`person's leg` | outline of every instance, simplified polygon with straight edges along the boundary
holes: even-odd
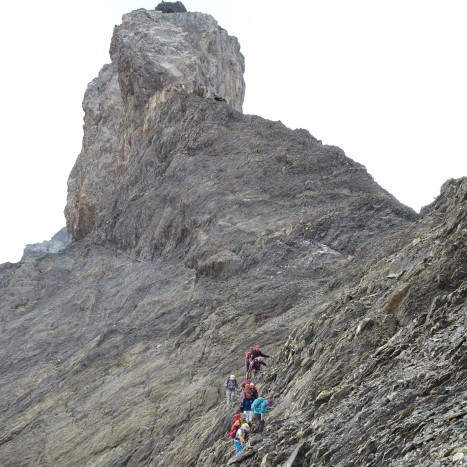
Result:
[[[239,440],[235,439],[234,441],[234,445],[237,453],[240,453],[242,449],[241,444]]]
[[[256,431],[260,432],[259,431],[259,429],[261,418],[261,414],[258,414],[254,413],[253,416],[254,423],[256,427]]]
[[[264,418],[264,414],[260,414],[259,431],[259,432],[263,432],[264,428],[264,423],[265,425]]]

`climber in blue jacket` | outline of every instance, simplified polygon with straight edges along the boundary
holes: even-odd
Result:
[[[252,402],[251,409],[253,410],[255,418],[257,422],[257,431],[262,432],[264,428],[264,416],[272,407],[273,401],[270,399],[267,400],[262,397],[259,397]]]

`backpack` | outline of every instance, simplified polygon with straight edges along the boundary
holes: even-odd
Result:
[[[242,413],[238,413],[234,415],[232,419],[232,426],[237,420],[241,419],[243,414]]]
[[[233,379],[228,378],[225,383],[225,385],[226,389],[233,390],[237,387],[238,387],[238,384],[236,379],[231,380]]]
[[[253,358],[252,353],[253,349],[252,349],[249,351],[245,352],[245,364],[248,365],[250,364]]]
[[[249,369],[251,371],[255,371],[259,370],[261,365],[260,364],[258,359],[256,357],[255,360],[254,358],[250,364]]]
[[[240,425],[233,425],[230,433],[230,437],[233,439],[235,439],[236,434],[237,430],[238,429]]]
[[[238,429],[241,425],[241,424],[245,422],[240,416],[232,425],[230,433],[230,437],[234,440]]]

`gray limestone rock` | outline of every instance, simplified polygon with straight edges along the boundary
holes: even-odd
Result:
[[[31,259],[36,259],[48,254],[52,254],[57,253],[67,247],[71,242],[71,237],[68,233],[66,227],[64,227],[59,231],[49,240],[34,244],[29,244],[25,246],[21,260],[21,261],[25,261]]]
[[[107,205],[112,194],[119,186],[133,153],[132,140],[136,135],[147,135],[150,122],[156,117],[161,106],[175,94],[196,94],[205,98],[222,99],[235,109],[241,112],[245,89],[243,77],[244,61],[237,39],[228,35],[211,16],[199,13],[164,14],[160,11],[151,11],[140,9],[124,15],[122,24],[115,28],[110,48],[111,64],[104,66],[99,75],[88,87],[83,103],[85,114],[85,126],[83,147],[68,181],[68,198],[65,212],[68,230],[75,240],[83,238],[90,232],[96,221]]]

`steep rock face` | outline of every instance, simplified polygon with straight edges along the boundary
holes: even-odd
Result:
[[[465,435],[467,374],[466,350],[467,346],[467,270],[465,263],[467,249],[467,178],[447,181],[438,199],[425,210],[423,218],[415,225],[372,244],[373,257],[364,255],[355,258],[354,271],[359,271],[352,280],[345,268],[340,275],[341,286],[333,290],[333,302],[313,313],[305,326],[293,332],[282,348],[274,366],[263,375],[262,390],[276,397],[277,406],[270,415],[267,433],[252,439],[240,465],[322,465],[345,466],[350,465],[439,466],[461,465],[466,459]],[[200,466],[226,462],[224,442],[218,441],[220,447],[207,449]]]
[[[132,29],[160,44],[169,40],[178,21],[195,30],[199,16],[182,13],[164,14],[160,36],[150,35],[159,14],[139,10],[129,15],[113,36],[113,63],[104,67],[85,95],[86,118],[82,152],[70,177],[67,222],[76,240],[62,252],[21,263],[0,265],[0,348],[1,384],[0,455],[3,465],[216,466],[237,463],[247,466],[306,465],[444,465],[463,455],[465,371],[465,269],[467,180],[447,181],[439,198],[419,216],[381,189],[359,164],[347,158],[341,149],[323,145],[305,130],[289,130],[280,123],[242,114],[226,102],[205,98],[187,87],[159,88],[152,43],[137,46]],[[243,375],[243,350],[259,342],[273,357],[257,380],[261,393],[276,399],[264,433],[253,436],[242,457],[233,457],[233,447],[227,435],[233,409],[223,404],[223,380],[231,373]],[[135,71],[127,74],[125,61],[131,58]]]
[[[245,270],[262,262],[261,246],[284,235],[292,236],[312,249],[325,245],[335,257],[352,254],[378,231],[403,224],[416,217],[413,211],[403,206],[376,184],[361,165],[349,160],[339,148],[323,145],[305,131],[292,131],[280,123],[238,113],[224,103],[201,99],[196,96],[177,93],[159,109],[153,120],[147,122],[147,130],[131,139],[133,164],[127,170],[109,201],[109,206],[96,223],[92,239],[100,243],[108,243],[124,250],[130,249],[139,257],[146,259],[174,255],[183,259],[187,266],[209,274],[207,264],[216,262],[215,255],[231,255],[226,261],[237,264],[231,271]]]
[[[119,89],[118,79],[114,65],[110,64],[103,67],[98,77],[88,85],[83,102],[85,127],[82,150],[72,170],[68,180],[68,195],[65,213],[68,231],[74,239],[84,238],[92,229],[97,215],[106,205],[112,193],[123,163],[119,162],[119,135],[123,113],[123,104]]]
[[[134,136],[146,130],[146,120],[151,120],[159,105],[175,92],[181,90],[207,98],[224,100],[234,108],[241,112],[245,88],[243,77],[244,61],[237,39],[228,35],[210,15],[192,12],[167,14],[157,11],[151,11],[140,9],[124,15],[122,24],[115,28],[110,49],[112,63],[103,67],[98,77],[88,87],[83,103],[85,114],[85,131],[82,150],[69,179],[68,199],[65,211],[68,230],[76,240],[83,238],[91,231],[97,218],[105,208],[113,191],[117,188],[134,151],[131,146]]]

